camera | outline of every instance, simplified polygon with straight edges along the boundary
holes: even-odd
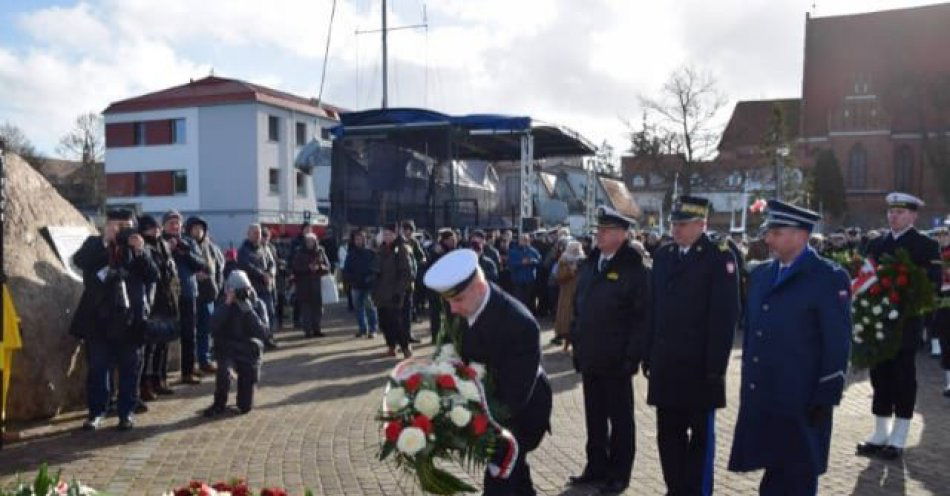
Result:
[[[235,290],[234,294],[236,299],[241,300],[246,300],[250,299],[250,288],[240,288]]]

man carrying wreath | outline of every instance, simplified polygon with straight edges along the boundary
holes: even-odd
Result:
[[[902,343],[897,355],[870,368],[870,377],[873,390],[872,411],[875,418],[874,432],[864,442],[857,444],[856,453],[862,456],[876,456],[886,459],[895,459],[901,456],[906,443],[910,422],[915,406],[917,386],[915,360],[915,352],[922,339],[923,319],[918,316],[909,316],[902,329]],[[894,192],[887,195],[887,220],[890,230],[887,234],[869,242],[867,256],[879,264],[886,255],[894,256],[899,249],[906,250],[911,260],[917,267],[926,271],[929,280],[938,288],[942,277],[938,243],[917,231],[914,226],[919,208],[924,205],[923,201],[912,195],[900,192]]]
[[[448,252],[432,265],[424,276],[425,285],[446,300],[451,312],[464,318],[467,323],[456,346],[465,363],[477,362],[484,364],[490,384],[486,384],[500,407],[491,414],[517,439],[517,456],[511,459],[511,451],[498,446],[495,456],[486,469],[484,480],[484,495],[535,496],[526,455],[537,447],[550,427],[552,392],[541,363],[540,330],[538,323],[524,305],[492,283],[488,282],[479,266],[477,254],[468,248]],[[508,478],[497,477],[499,472],[505,473],[510,471]]]

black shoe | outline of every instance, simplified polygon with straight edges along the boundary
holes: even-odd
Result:
[[[586,473],[578,476],[569,476],[568,481],[568,485],[597,485],[605,483],[605,478],[596,476]]]
[[[413,344],[420,344],[421,342],[421,340],[417,338],[411,337],[410,337],[408,341]]]
[[[619,481],[608,481],[602,486],[597,494],[607,496],[611,496],[618,495],[624,492],[627,488],[627,484]]]
[[[275,350],[279,348],[279,346],[276,341],[272,338],[269,338],[264,341],[264,346],[265,350],[270,351],[271,351]]]
[[[555,337],[550,340],[550,344],[555,345],[562,345],[563,343],[563,338],[559,337]]]
[[[943,393],[942,393],[944,397],[946,397],[950,398],[950,388],[948,388],[944,390]]]
[[[209,407],[203,411],[203,416],[209,418],[217,416],[224,413],[226,410],[224,406],[214,404]]]
[[[871,457],[878,456],[885,445],[866,442],[862,442],[857,444],[856,449],[856,455],[860,456],[864,456]]]
[[[885,460],[895,460],[901,458],[903,453],[903,448],[899,448],[894,446],[887,445],[882,448],[881,449],[878,454],[878,457]]]
[[[126,431],[131,430],[134,426],[134,422],[131,416],[127,416],[121,418],[117,427],[121,431]]]
[[[104,416],[99,416],[92,418],[88,419],[82,424],[82,429],[88,431],[93,431],[97,430],[101,427],[104,420]]]
[[[325,337],[325,334],[319,329],[318,329],[310,333],[311,337]]]
[[[139,399],[136,405],[133,410],[135,414],[140,414],[147,413],[149,410],[148,406],[142,401],[140,400]]]

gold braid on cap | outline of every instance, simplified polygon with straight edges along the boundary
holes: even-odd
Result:
[[[475,278],[478,272],[478,267],[476,266],[472,273],[464,279],[459,283],[444,291],[440,292],[440,295],[444,298],[448,299],[456,296],[465,290],[468,286]]]
[[[681,212],[702,216],[707,216],[707,208],[699,205],[691,204],[681,204],[679,210]]]

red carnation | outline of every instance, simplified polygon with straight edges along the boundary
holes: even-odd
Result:
[[[385,429],[385,436],[387,441],[392,442],[396,442],[403,428],[402,423],[397,421],[391,421],[386,424]]]
[[[288,496],[286,491],[281,488],[273,487],[275,488],[266,488],[261,490],[260,496]]]
[[[875,284],[870,287],[868,291],[870,295],[874,296],[880,293],[881,291],[881,287],[877,284]]]
[[[251,491],[245,483],[241,483],[240,485],[236,485],[232,487],[231,494],[233,496],[251,496]]]
[[[174,492],[174,496],[192,496],[192,492],[190,488],[180,488],[182,489],[178,489]]]
[[[431,421],[427,416],[419,414],[414,417],[412,424],[412,426],[420,429],[427,435],[433,432],[433,425]]]
[[[468,379],[473,380],[477,378],[477,373],[474,368],[467,365],[462,365],[458,367],[458,371],[459,375]]]
[[[906,286],[909,282],[907,276],[903,274],[901,274],[896,280],[897,286],[902,287]]]
[[[219,482],[214,484],[213,483],[212,488],[216,491],[224,491],[231,492],[233,487],[229,484],[225,482]]]
[[[891,302],[895,304],[897,304],[900,302],[900,298],[899,294],[895,291],[892,290],[889,295],[888,297]]]
[[[480,436],[484,434],[487,430],[489,422],[488,417],[483,414],[476,414],[472,419],[471,423],[473,432],[476,436]]]
[[[422,381],[422,375],[417,373],[409,377],[405,382],[404,387],[408,392],[412,393],[416,392],[419,388]]]
[[[886,289],[890,288],[892,283],[891,279],[887,277],[883,277],[880,281],[882,287]]]
[[[456,384],[454,378],[448,374],[443,374],[438,376],[436,382],[439,387],[443,389],[456,389]]]

